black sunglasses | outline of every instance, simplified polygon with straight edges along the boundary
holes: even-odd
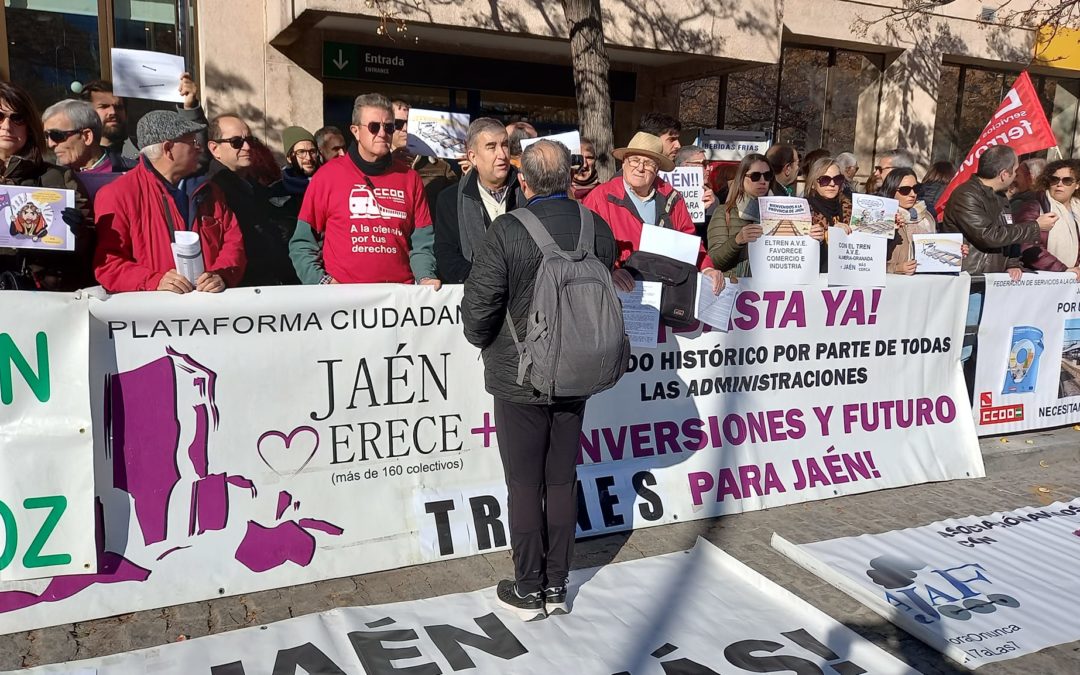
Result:
[[[45,131],[46,137],[53,142],[58,144],[77,134],[81,133],[81,129],[65,130],[50,129]]]
[[[764,172],[750,172],[744,175],[752,182],[759,182],[760,180],[764,180],[767,182],[771,182],[774,177],[773,171],[766,171]]]
[[[9,119],[14,124],[23,125],[26,121],[26,117],[23,113],[14,112],[10,113],[0,112],[0,124]]]
[[[843,175],[831,176],[822,176],[818,177],[817,182],[818,186],[822,187],[826,187],[831,184],[837,187],[840,187],[846,183],[846,179]]]
[[[1048,185],[1053,186],[1059,184],[1059,183],[1065,186],[1072,186],[1076,182],[1076,178],[1069,176],[1067,177],[1051,176],[1048,179]]]
[[[214,142],[227,144],[235,150],[240,150],[246,142],[250,145],[254,145],[256,139],[252,136],[248,135],[249,136],[236,136],[228,138],[212,139]]]
[[[367,123],[366,128],[372,136],[377,136],[381,128],[387,136],[392,135],[396,126],[396,122],[380,123],[375,121]]]
[[[395,118],[394,123],[394,128],[396,131],[400,131],[404,129],[407,124],[408,119],[401,119]],[[372,132],[373,134],[376,132]]]
[[[905,196],[909,196],[918,189],[918,186],[901,186],[896,188],[896,192],[901,195]]]

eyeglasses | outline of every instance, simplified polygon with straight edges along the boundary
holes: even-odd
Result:
[[[293,154],[297,156],[312,158],[316,157],[318,151],[313,149],[302,149],[298,150],[294,150]]]
[[[901,186],[895,189],[897,193],[903,196],[908,196],[917,191],[918,186]]]
[[[82,130],[78,129],[68,130],[49,129],[45,131],[46,137],[51,141],[58,144],[63,142],[74,135],[79,134]]]
[[[401,131],[406,127],[408,122],[407,118],[403,119],[399,118],[395,118],[394,123],[394,129],[397,131]],[[376,132],[372,132],[373,134]]]
[[[639,156],[633,156],[626,159],[625,164],[632,168],[641,168],[646,171],[650,171],[654,172],[658,170],[658,165],[655,161]]]
[[[766,182],[770,182],[774,179],[774,175],[772,171],[766,171],[764,172],[750,172],[744,175],[752,182],[758,182],[763,180]]]
[[[1064,186],[1072,186],[1076,181],[1075,177],[1069,176],[1065,177],[1053,176],[1048,177],[1048,185],[1052,186],[1060,184]]]
[[[380,129],[388,136],[392,135],[396,126],[396,122],[381,123],[373,121],[367,124],[366,128],[372,136],[378,136]]]
[[[15,112],[7,113],[0,111],[0,125],[6,120],[10,120],[13,124],[22,125],[26,123],[26,117],[24,114]]]
[[[240,150],[246,142],[249,146],[253,145],[255,140],[253,136],[247,135],[249,136],[236,136],[228,138],[216,139],[211,139],[213,142],[221,144],[227,144],[232,148],[236,150]]]
[[[883,173],[895,167],[889,166],[874,166],[874,173]]]
[[[817,182],[818,186],[823,188],[827,187],[831,184],[837,187],[840,187],[844,185],[846,181],[845,177],[841,175],[833,176],[832,177],[823,175],[823,176],[818,177]]]

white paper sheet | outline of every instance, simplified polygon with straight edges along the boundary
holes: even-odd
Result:
[[[178,92],[181,76],[186,70],[182,56],[150,51],[113,48],[111,51],[113,92],[115,96],[146,99],[168,102],[183,103],[183,98]]]
[[[915,273],[960,273],[962,264],[962,243],[963,235],[959,233],[937,233],[933,234],[912,234],[913,255],[917,264]]]
[[[900,205],[897,200],[874,195],[860,194],[852,194],[852,213],[850,224],[853,232],[864,233],[888,239],[894,237],[896,226],[896,214]]]
[[[172,246],[176,271],[194,285],[205,270],[199,234],[191,231],[177,231],[175,235],[175,241]]]
[[[639,249],[643,251],[662,255],[679,260],[688,264],[697,265],[700,248],[702,244],[700,237],[672,229],[649,225],[643,225],[641,235]]]
[[[696,318],[704,323],[721,332],[727,332],[733,307],[739,292],[739,285],[728,280],[718,296],[712,293],[712,280],[703,274],[699,274],[696,303]]]
[[[885,287],[886,273],[886,249],[887,239],[879,235],[862,232],[853,232],[849,236],[841,227],[830,227],[829,232],[828,259],[828,278],[831,286]]]
[[[465,142],[471,117],[465,113],[454,113],[413,108],[409,111],[407,150],[416,155],[446,158],[457,158],[463,156],[466,151]]]
[[[631,346],[643,348],[657,348],[658,338],[662,284],[658,282],[650,282],[636,281],[634,290],[629,292],[618,292],[619,297],[622,302],[625,331],[630,340]]]
[[[522,151],[530,145],[542,139],[559,142],[566,146],[572,154],[580,154],[580,133],[577,131],[572,131],[552,135],[529,139],[523,139],[521,142]]]
[[[768,284],[785,285],[809,285],[816,282],[819,274],[820,242],[809,237],[776,237],[764,236],[749,244],[749,254],[751,270],[755,278],[766,280]]]

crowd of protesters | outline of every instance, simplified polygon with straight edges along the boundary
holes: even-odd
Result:
[[[178,85],[183,104],[146,114],[131,130],[124,102],[102,80],[84,86],[80,99],[64,99],[41,112],[19,86],[0,82],[0,183],[74,190],[76,203],[61,216],[76,241],[72,252],[0,248],[0,288],[68,290],[99,284],[110,292],[145,290],[218,291],[234,286],[387,282],[424,284],[463,283],[469,276],[472,260],[494,218],[525,205],[520,169],[523,140],[538,136],[531,123],[478,118],[469,127],[465,154],[456,161],[411,154],[407,148],[409,103],[370,93],[357,98],[349,131],[327,126],[312,132],[294,125],[281,131],[283,168],[237,113],[206,118],[193,80],[185,74]],[[594,145],[585,138],[572,166],[568,195],[609,222],[618,243],[615,284],[625,290],[634,282],[623,268],[647,224],[701,236],[700,267],[707,275],[750,275],[747,246],[763,234],[751,202],[766,195],[805,197],[814,219],[810,235],[827,248],[829,227],[849,224],[852,193],[867,192],[899,201],[896,236],[890,241],[887,271],[902,275],[916,272],[910,237],[915,233],[962,232],[966,240],[964,269],[973,272],[1040,270],[1080,272],[1080,199],[1074,197],[1080,172],[1076,161],[1019,160],[1008,147],[994,148],[980,158],[976,174],[953,192],[943,210],[937,208],[940,195],[953,176],[954,166],[938,161],[919,180],[913,154],[900,148],[880,155],[869,178],[861,184],[855,155],[815,150],[803,155],[787,144],[743,157],[730,181],[712,179],[704,189],[705,222],[693,222],[684,199],[658,174],[680,165],[709,167],[703,148],[680,145],[681,123],[670,115],[649,112],[630,141],[613,152],[621,167],[612,180],[600,182]],[[192,281],[176,272],[171,244],[180,229],[199,232],[205,273]]]

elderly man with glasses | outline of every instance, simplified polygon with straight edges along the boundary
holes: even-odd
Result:
[[[56,157],[57,163],[75,172],[88,174],[122,172],[132,168],[135,163],[116,156],[111,156],[101,144],[103,132],[102,121],[90,103],[76,99],[64,99],[47,108],[41,117],[47,145]]]
[[[582,204],[602,217],[611,226],[620,252],[612,278],[618,290],[629,291],[634,289],[634,278],[623,266],[635,250],[639,249],[641,237],[645,227],[664,227],[696,236],[695,227],[685,202],[674,188],[658,176],[659,170],[672,171],[675,162],[665,153],[664,143],[659,136],[639,131],[626,147],[613,150],[613,156],[622,162],[622,173],[592,190]],[[719,293],[723,286],[723,275],[714,269],[703,245],[699,244],[698,262],[701,269],[713,282],[714,293]]]
[[[137,135],[141,156],[137,166],[99,191],[95,203],[98,244],[94,259],[95,277],[108,292],[159,290],[181,293],[194,291],[219,292],[240,282],[246,265],[243,241],[239,226],[222,193],[215,185],[196,175],[202,149],[199,137],[205,126],[183,118],[175,111],[148,112],[137,124]],[[177,271],[172,246],[178,231],[198,233],[205,272],[194,279],[187,279]]]
[[[384,95],[372,93],[359,96],[355,99],[350,130],[356,140],[345,156],[327,164],[316,173],[309,184],[290,245],[290,253],[297,275],[304,284],[360,283],[416,283],[438,287],[442,286],[436,275],[432,221],[421,178],[417,172],[391,156],[391,145],[395,127],[390,101]]]

